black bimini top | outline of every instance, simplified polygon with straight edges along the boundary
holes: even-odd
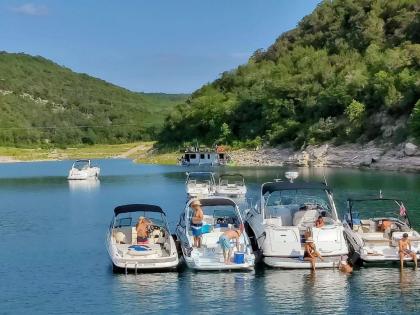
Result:
[[[165,215],[165,213],[159,206],[146,204],[131,204],[127,205],[123,205],[119,206],[114,209],[114,214],[117,215],[123,213],[137,212],[141,211],[148,212],[152,212],[161,213]]]
[[[300,182],[296,183],[284,182],[271,182],[263,184],[262,188],[262,192],[263,196],[266,192],[271,193],[275,191],[288,190],[310,189],[319,190],[326,190],[330,192],[331,191],[329,187],[325,184],[323,183],[310,183]]]
[[[205,198],[203,199],[199,199],[202,206],[231,206],[235,207],[236,205],[236,204],[233,200],[226,198]]]

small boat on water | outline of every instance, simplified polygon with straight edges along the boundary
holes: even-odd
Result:
[[[189,198],[193,197],[202,196],[206,196],[215,195],[216,187],[214,175],[212,172],[186,172],[186,192]]]
[[[409,218],[408,213],[403,201],[397,198],[384,198],[380,197],[356,198],[350,198],[347,200],[348,210],[343,221],[345,230],[345,234],[349,244],[353,262],[370,263],[383,263],[395,261],[400,261],[399,252],[399,241],[402,237],[404,233],[408,233],[408,238],[411,243],[411,250],[417,254],[417,258],[420,259],[420,234],[412,228]],[[406,261],[412,261],[412,257],[408,256],[403,259]],[[362,214],[367,212],[372,213],[368,216]]]
[[[247,189],[243,175],[239,174],[223,174],[219,176],[219,182],[216,188],[216,194],[218,195],[232,197],[243,197],[247,194]]]
[[[308,269],[312,267],[310,261],[304,259],[304,250],[305,242],[313,242],[325,261],[317,260],[315,268],[332,268],[338,266],[344,255],[348,255],[348,249],[343,231],[343,226],[338,217],[331,190],[325,183],[297,183],[292,181],[298,177],[298,172],[286,172],[286,178],[290,180],[286,182],[277,181],[264,183],[261,187],[260,202],[256,207],[246,210],[246,228],[251,239],[254,250],[259,251],[265,264],[272,267],[291,269]],[[324,223],[323,227],[316,227],[315,221],[321,216]]]
[[[193,212],[191,205],[195,200],[188,201],[183,212],[181,213],[180,220],[176,229],[176,234],[181,246],[183,257],[188,267],[195,270],[252,270],[254,266],[255,257],[252,251],[249,238],[244,230],[239,239],[239,251],[237,248],[233,249],[234,262],[230,264],[225,263],[223,255],[223,251],[219,242],[219,238],[225,231],[243,228],[243,221],[238,207],[234,201],[225,197],[215,197],[199,198],[204,215],[203,224],[201,228],[201,248],[193,247],[193,229],[191,220]]]
[[[184,166],[205,165],[215,166],[222,165],[226,165],[230,161],[230,157],[227,153],[222,146],[216,146],[214,149],[197,147],[189,148],[184,151],[182,156],[178,160],[180,165]]]
[[[96,166],[92,166],[91,164],[91,160],[85,159],[81,160],[78,160],[74,162],[67,178],[69,180],[83,180],[95,178],[98,178],[100,173],[100,168]]]
[[[170,232],[164,211],[159,207],[155,205],[141,204],[120,205],[114,209],[114,216],[110,224],[106,239],[108,252],[112,262],[114,270],[119,269],[132,270],[136,271],[140,270],[161,269],[173,269],[177,267],[179,262],[177,249],[173,238]],[[139,243],[136,227],[137,221],[146,220],[150,223],[148,229],[148,237]]]

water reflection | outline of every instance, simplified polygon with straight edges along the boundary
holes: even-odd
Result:
[[[264,295],[269,305],[278,312],[282,313],[286,313],[291,310],[302,313],[322,313],[329,309],[337,313],[345,312],[346,306],[348,303],[348,298],[347,289],[349,276],[341,273],[335,270],[319,270],[315,272],[307,270],[279,270],[271,269],[264,272]]]
[[[100,180],[95,178],[91,178],[93,179],[79,180],[68,180],[68,182],[69,188],[71,192],[80,191],[86,191],[88,192],[98,190],[98,189],[100,185]]]

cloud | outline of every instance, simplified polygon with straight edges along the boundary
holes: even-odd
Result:
[[[43,5],[36,5],[31,3],[27,3],[16,7],[11,8],[12,11],[20,14],[34,16],[41,16],[48,15],[49,11],[47,7]]]

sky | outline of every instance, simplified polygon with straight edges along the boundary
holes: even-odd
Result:
[[[30,1],[0,0],[0,51],[19,52],[42,56],[77,72],[86,73],[131,90],[142,92],[190,93],[207,83],[217,79],[222,72],[233,69],[246,62],[255,50],[269,47],[280,34],[297,26],[300,19],[312,12],[320,0],[123,0],[36,0]]]

